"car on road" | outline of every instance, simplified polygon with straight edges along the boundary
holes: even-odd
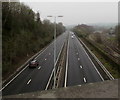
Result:
[[[38,66],[39,64],[37,60],[33,60],[29,62],[29,68],[34,68]]]

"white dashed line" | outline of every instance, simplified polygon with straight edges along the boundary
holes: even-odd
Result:
[[[102,80],[103,82],[104,80],[102,76],[96,67],[93,62],[88,55],[84,48],[85,47],[82,47],[89,60],[90,60],[95,69]],[[79,40],[85,45],[81,40],[80,38]],[[81,45],[80,41],[79,44]]]
[[[11,80],[1,89],[0,90],[1,91],[5,88],[16,78],[26,69],[29,65],[28,65],[20,71],[15,77]]]
[[[27,82],[28,85],[29,83],[30,85],[31,79]]]
[[[52,76],[54,72],[54,67],[52,71],[52,72],[47,83],[45,90],[47,90],[49,85],[52,78]],[[59,58],[64,44],[63,44],[57,57],[57,59],[55,63],[55,67],[57,63]]]
[[[40,67],[37,68],[40,69],[41,69],[41,65]]]
[[[80,68],[84,68],[81,66],[80,64]]]
[[[86,79],[87,78],[83,78],[84,82],[86,83],[87,82]]]

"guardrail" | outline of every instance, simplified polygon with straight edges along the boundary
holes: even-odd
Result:
[[[7,80],[2,81],[2,88],[1,91],[3,89],[11,82],[24,70],[27,68],[29,61],[32,61],[30,60],[35,59],[46,50],[49,46],[48,45],[46,46],[41,50],[31,57],[22,65],[12,74],[6,79]],[[49,45],[50,45],[50,44],[49,43]]]
[[[45,90],[51,89],[54,88],[53,86],[54,84],[54,70],[56,69],[55,81],[55,88],[64,87],[64,80],[65,72],[66,68],[65,70],[66,61],[65,63],[66,59],[66,55],[68,42],[68,37],[67,37],[65,42],[63,44],[58,55],[55,65],[56,68],[54,69],[54,67],[50,76],[47,84]]]
[[[83,42],[77,35],[78,40],[80,41],[83,46],[89,53],[94,59],[97,63],[107,76],[110,80],[113,80],[114,78],[110,73],[105,67],[98,59],[90,50]],[[92,58],[92,60],[93,60],[93,59]],[[104,77],[103,76],[103,78],[104,78]]]
[[[0,89],[0,92],[3,88],[4,87],[8,85],[6,84],[8,84],[14,80],[23,70],[27,68],[29,61],[32,61],[30,60],[35,59],[47,49],[50,45],[54,43],[54,40],[51,41],[53,42],[48,43],[44,48],[39,51],[34,55],[28,59],[25,63],[18,68],[17,67],[16,71],[12,74],[6,79],[2,81],[2,83],[0,83],[1,84],[2,84],[2,89]],[[62,35],[60,35],[56,38],[58,38]]]
[[[52,89],[53,88],[54,80],[54,69],[55,71],[54,67],[53,69],[50,76],[46,86],[45,90]],[[63,44],[58,55],[57,59],[55,63],[55,65],[56,67],[58,63],[63,49],[64,45],[64,42]],[[57,71],[58,66],[56,69]]]
[[[67,51],[68,39],[67,39],[64,44],[63,50],[62,51],[61,56],[58,63],[58,68],[56,76],[56,88],[63,87],[64,87],[64,86],[65,81],[64,83],[65,79],[66,65],[66,61]]]

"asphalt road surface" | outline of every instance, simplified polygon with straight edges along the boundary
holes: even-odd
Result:
[[[83,84],[96,82],[103,81],[103,80],[100,74],[91,60],[84,49],[79,41],[76,37],[73,32],[66,31],[66,32],[59,36],[56,40],[56,60],[69,33],[68,43],[67,58],[66,63],[66,67],[65,80],[66,86],[70,86],[79,85]],[[28,92],[26,93],[37,91],[45,90],[54,67],[54,40],[38,57],[35,58],[39,61],[39,65],[37,68],[33,69],[30,69],[28,66],[25,70],[24,69],[20,75],[19,75],[3,89],[2,93],[3,97],[5,95],[9,95],[25,93]]]
[[[19,75],[6,87],[3,89],[2,93],[3,97],[5,95],[10,95],[24,93],[32,92],[41,90],[45,90],[46,87],[51,74],[54,66],[54,42],[52,42],[36,59],[38,60],[39,64],[39,66],[37,68],[31,69],[28,67]],[[56,59],[58,56],[59,52],[60,52],[65,40],[66,40],[66,38],[68,34],[68,32],[65,32],[56,39]]]
[[[68,45],[69,43],[68,47],[69,45],[68,49],[69,47],[68,54],[68,66],[66,66],[68,70],[67,73],[67,77],[66,86],[80,85],[82,84],[96,82],[102,81],[102,78],[98,71],[96,69],[94,65],[90,59],[86,52],[79,41],[76,37],[73,32],[70,32],[69,37],[69,41]]]

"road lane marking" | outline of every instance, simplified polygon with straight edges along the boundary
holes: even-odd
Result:
[[[90,51],[88,47],[87,48],[89,51],[93,56],[93,58],[94,56],[97,61],[101,66],[103,70],[104,70],[111,80],[114,80],[114,78],[110,73],[105,67],[94,54]]]
[[[67,73],[68,69],[68,61],[69,57],[68,59],[69,53],[68,54],[69,50],[69,34],[68,37],[68,43],[67,52],[66,65],[66,69],[65,76],[65,80],[64,87],[66,87],[67,83],[67,75],[68,71]]]
[[[41,69],[41,66],[39,66],[38,69]]]
[[[26,65],[26,67],[21,70],[15,77],[11,80],[1,89],[0,90],[1,91],[5,88],[17,77],[29,66],[29,65],[30,64]]]
[[[85,76],[83,79],[85,83],[87,82]]]
[[[77,59],[80,60],[80,58]]]
[[[90,58],[84,49],[83,49],[91,62],[93,65],[98,74],[102,80],[103,82],[104,80],[100,73]]]
[[[54,42],[54,41],[47,46],[48,47],[43,48],[40,52],[34,59],[36,59],[48,49]]]
[[[54,67],[53,69],[49,79],[47,84],[45,90],[47,90],[50,82],[52,78],[52,76],[54,72]]]
[[[26,67],[24,68],[14,77],[3,87],[0,89],[1,92],[4,88],[5,88],[16,78],[30,65],[26,65]],[[40,49],[40,53],[34,58],[36,59],[48,49],[54,42],[54,41],[48,45],[44,50],[44,47],[41,51]],[[31,59],[31,58],[30,57],[30,59]]]
[[[81,66],[80,64],[80,68],[84,68]]]
[[[31,79],[27,82],[28,85],[29,83],[30,85]]]
[[[50,76],[46,86],[45,90],[47,90],[49,85],[52,78],[52,76],[54,72],[54,67],[53,69]],[[57,59],[55,63],[55,67],[57,63],[60,55],[62,51],[62,49],[64,45],[64,42],[63,44],[58,55]]]
[[[104,80],[100,73],[90,58],[85,50],[83,46],[82,47],[83,49],[88,58],[94,67],[98,74],[102,80],[103,82]],[[79,44],[83,45],[79,42],[82,40],[79,41],[78,39],[79,43]],[[84,43],[84,45],[85,45],[85,44]]]
[[[3,86],[0,90],[1,91],[5,88],[15,79],[26,69],[29,65],[27,65],[19,72],[18,73],[15,77],[13,77],[5,86],[4,84],[4,88]],[[36,59],[46,51],[54,42],[53,40],[52,43],[51,43],[44,48],[38,52],[38,55],[33,59]],[[60,38],[61,35],[57,37],[57,39]],[[32,58],[28,59],[29,62],[30,59]],[[64,32],[64,34],[65,34],[65,33]]]
[[[47,60],[46,57],[45,60]]]
[[[48,54],[51,55],[51,53]]]
[[[76,53],[77,55],[79,54],[77,53]]]

